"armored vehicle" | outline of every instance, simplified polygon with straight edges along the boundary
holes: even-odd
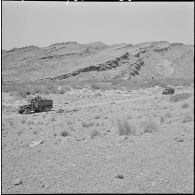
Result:
[[[23,113],[30,114],[32,112],[39,112],[43,111],[50,110],[53,108],[53,102],[52,100],[44,99],[39,96],[38,96],[34,98],[29,101],[29,104],[25,105],[19,107],[18,112],[22,114]]]
[[[175,89],[171,87],[166,87],[168,88],[165,88],[162,94],[165,95],[167,95],[174,94],[175,90]]]

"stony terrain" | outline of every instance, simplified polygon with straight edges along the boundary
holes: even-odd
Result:
[[[30,46],[22,48],[17,48],[7,51],[2,51],[2,78],[4,82],[16,81],[20,82],[32,80],[45,79],[45,78],[54,80],[59,79],[90,80],[88,79],[102,80],[115,79],[119,78],[126,79],[151,79],[153,80],[163,78],[193,78],[194,68],[194,45],[185,45],[181,43],[170,43],[166,41],[157,42],[143,43],[134,45],[130,44],[121,44],[108,46],[103,43],[99,42],[88,44],[80,44],[76,42],[59,43],[51,45],[47,47],[41,48],[34,46]]]
[[[14,194],[23,193],[194,193],[194,187],[194,91],[194,46],[180,43],[170,43],[166,41],[142,43],[136,45],[128,44],[109,45],[99,42],[88,44],[81,44],[74,42],[58,43],[42,48],[31,46],[16,48],[8,51],[2,50],[2,193],[10,193]],[[16,108],[27,103],[29,99],[37,95],[53,100],[53,109],[49,111],[27,114],[18,114]],[[171,95],[162,95],[164,88],[172,84],[176,92]]]
[[[176,87],[175,95],[162,95],[162,88],[157,87],[145,89],[131,90],[106,90],[86,88],[74,90],[72,89],[63,94],[50,94],[41,96],[54,99],[54,108],[48,112],[25,114],[18,114],[15,109],[26,100],[3,92],[2,106],[2,193],[190,193],[194,191],[193,177],[194,165],[194,116],[193,112],[194,108],[193,101],[194,94],[193,85],[184,87],[180,86]],[[119,121],[126,120],[129,130],[135,129],[135,133],[123,135],[120,133],[127,127],[119,125]]]

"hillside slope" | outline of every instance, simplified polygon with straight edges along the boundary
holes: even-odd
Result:
[[[108,46],[103,43],[99,42],[88,44],[80,44],[76,42],[57,43],[44,48],[40,48],[35,46],[31,46],[20,48],[15,48],[11,50],[2,52],[2,77],[4,82],[9,81],[24,81],[44,79],[58,80],[59,79],[88,80],[88,79],[105,80],[114,79],[118,78],[123,79],[144,79],[177,78],[187,79],[193,78],[194,70],[194,46],[190,45],[185,45],[181,43],[170,43],[166,41],[159,42],[141,43],[136,45],[128,44],[121,44]]]

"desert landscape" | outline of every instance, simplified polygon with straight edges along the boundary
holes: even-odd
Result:
[[[80,44],[76,42],[57,43],[46,47],[29,46],[2,51],[2,186],[2,193],[20,194],[25,193],[194,193],[194,45],[186,45],[182,43],[171,43],[164,41],[134,44],[125,44],[107,45],[101,42],[96,42],[89,44]],[[22,105],[28,104],[29,100],[38,95],[53,101],[53,107],[50,111],[34,112],[27,114],[19,114],[17,110]],[[175,90],[173,94],[163,95],[163,90],[171,85]]]

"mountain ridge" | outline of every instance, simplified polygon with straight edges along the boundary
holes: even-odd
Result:
[[[104,80],[115,79],[120,78],[126,80],[141,79],[176,78],[193,78],[194,66],[194,46],[181,43],[170,43],[167,41],[158,41],[139,43],[134,45],[125,43],[119,44],[107,45],[99,41],[87,44],[82,44],[75,42],[55,43],[46,47],[28,46],[20,48],[15,48],[8,51],[3,50],[2,55],[2,76],[4,81],[18,82],[17,81],[48,79],[52,80],[61,79],[71,79],[81,81],[89,79]],[[124,56],[128,57],[123,59]]]

